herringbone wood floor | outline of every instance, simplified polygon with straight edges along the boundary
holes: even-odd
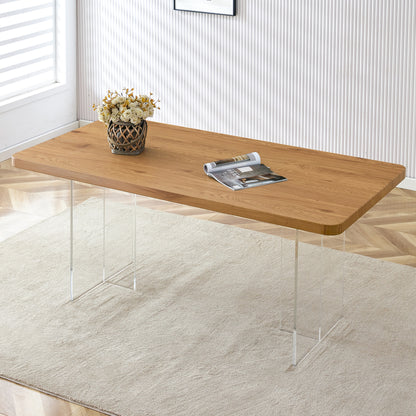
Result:
[[[347,231],[346,236],[346,250],[352,252],[371,257],[416,267],[416,192],[403,189],[396,188]],[[10,160],[0,163],[0,241],[5,239],[46,218],[65,210],[69,204],[69,186],[67,181],[48,176],[13,168]],[[102,414],[0,379],[0,415],[15,416],[37,415],[42,416],[97,416]],[[138,203],[143,206],[195,217],[268,233],[284,235],[286,231],[280,227],[245,219],[138,196]],[[101,192],[93,187],[77,185],[77,203]],[[320,241],[320,237],[309,235],[304,238],[313,243]],[[294,234],[288,229],[288,237]]]

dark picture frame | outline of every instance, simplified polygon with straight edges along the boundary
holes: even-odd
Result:
[[[224,15],[235,16],[236,14],[236,0],[173,0],[174,6],[174,10],[182,11],[195,12]]]

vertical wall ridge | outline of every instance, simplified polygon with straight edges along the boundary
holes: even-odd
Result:
[[[98,103],[108,89],[134,87],[140,92],[154,92],[161,100],[161,110],[153,118],[159,121],[259,139],[404,164],[409,177],[416,177],[416,125],[415,121],[416,93],[416,2],[412,0],[319,0],[312,2],[305,0],[237,0],[237,17],[173,11],[173,0],[128,0],[116,3],[110,0],[78,0],[79,56],[79,116],[83,119],[97,119],[91,108],[92,103]]]

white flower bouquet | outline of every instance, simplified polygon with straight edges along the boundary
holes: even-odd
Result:
[[[100,105],[93,104],[93,109],[98,112],[98,119],[108,126],[112,120],[113,123],[120,122],[124,122],[136,124],[142,123],[141,121],[153,116],[155,109],[161,109],[156,104],[160,101],[150,97],[154,94],[150,93],[150,96],[144,95],[134,95],[134,88],[124,88],[121,93],[108,90],[107,94]]]

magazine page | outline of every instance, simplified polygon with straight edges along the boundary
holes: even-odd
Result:
[[[260,163],[260,157],[256,151],[248,154],[205,164],[204,169],[207,175],[213,178],[222,184],[233,190],[237,190],[259,186],[274,183],[281,182],[287,180],[286,178],[273,172],[270,168]]]
[[[248,166],[254,164],[260,164],[261,160],[259,154],[256,152],[246,154],[237,156],[227,159],[220,160],[213,162],[207,163],[204,165],[204,169],[207,174],[212,172],[216,172],[227,169],[233,168],[237,168],[241,166]]]

